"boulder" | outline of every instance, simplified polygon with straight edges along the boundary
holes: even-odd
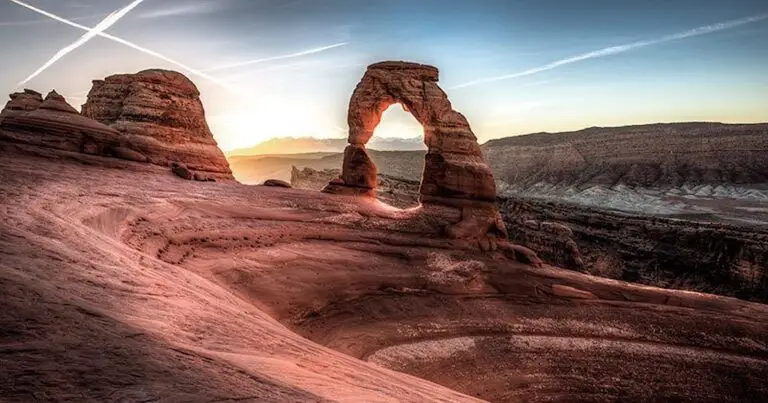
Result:
[[[172,163],[171,167],[171,171],[177,176],[183,179],[190,180],[195,180],[194,172],[188,169],[184,164],[176,163]]]
[[[276,179],[267,179],[263,184],[263,186],[271,187],[292,188],[291,184],[285,181]]]

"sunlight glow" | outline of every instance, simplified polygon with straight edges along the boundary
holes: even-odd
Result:
[[[424,131],[422,125],[408,112],[406,112],[402,106],[398,104],[394,104],[384,112],[380,123],[374,131],[374,137],[401,138],[407,138],[422,137]]]

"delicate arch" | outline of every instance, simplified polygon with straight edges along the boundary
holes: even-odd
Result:
[[[496,195],[495,183],[490,169],[484,160],[478,143],[465,117],[453,109],[445,92],[437,85],[439,73],[436,67],[404,62],[382,62],[370,66],[352,94],[348,110],[349,144],[345,151],[341,177],[330,184],[324,191],[334,193],[375,195],[377,170],[365,147],[370,140],[386,109],[398,102],[424,127],[424,140],[428,149],[420,190],[420,203],[430,203],[454,205],[461,201],[494,202]]]

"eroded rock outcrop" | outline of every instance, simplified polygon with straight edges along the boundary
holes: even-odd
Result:
[[[208,126],[198,89],[188,78],[177,72],[162,70],[147,70],[134,74],[121,74],[94,81],[86,103],[82,108],[83,115],[108,125],[122,134],[122,146],[140,154],[153,164],[169,166],[176,162],[205,177],[228,180],[233,179],[229,166],[222,152],[218,147]]]
[[[17,116],[23,113],[35,110],[43,103],[43,95],[36,91],[28,89],[26,89],[22,92],[13,93],[9,95],[10,99],[6,104],[4,108],[0,113],[0,125],[4,117],[11,116]]]
[[[424,126],[425,143],[428,147],[420,189],[420,198],[425,214],[440,218],[446,225],[445,233],[454,238],[483,238],[490,235],[491,249],[495,248],[495,238],[506,239],[506,230],[495,205],[496,189],[492,173],[484,159],[476,138],[465,117],[453,109],[447,96],[438,85],[438,71],[435,67],[405,62],[382,62],[370,66],[351,97],[348,114],[349,134],[340,180],[333,181],[323,190],[330,193],[374,195],[376,187],[376,168],[365,148],[386,109],[397,102]]]
[[[35,146],[62,151],[95,155],[113,155],[119,151],[120,133],[109,127],[79,114],[77,110],[67,103],[65,99],[55,91],[51,91],[44,99],[36,91],[26,90],[22,93],[10,94],[11,99],[2,113],[3,118],[0,122],[0,139],[22,146]]]

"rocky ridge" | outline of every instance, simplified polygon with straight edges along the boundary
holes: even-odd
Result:
[[[595,127],[573,132],[541,133],[503,138],[485,143],[482,148],[496,175],[514,189],[526,191],[535,185],[543,183],[565,187],[586,187],[596,185],[613,186],[617,185],[649,187],[655,188],[726,184],[730,185],[768,183],[768,160],[764,157],[768,150],[768,124],[693,123],[655,124],[609,128]]]

